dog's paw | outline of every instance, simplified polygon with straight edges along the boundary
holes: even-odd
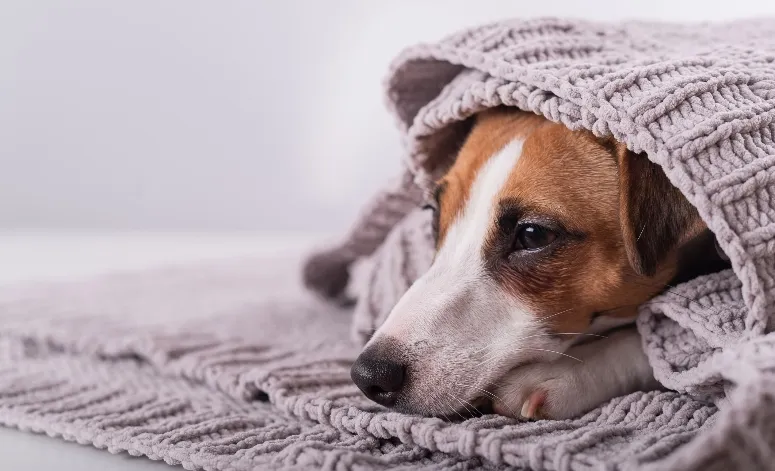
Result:
[[[541,419],[565,419],[578,416],[598,405],[597,388],[587,388],[581,378],[583,365],[572,359],[564,358],[555,362],[530,364],[512,370],[500,383],[494,394],[495,398],[493,405],[494,411],[499,414],[516,418]]]

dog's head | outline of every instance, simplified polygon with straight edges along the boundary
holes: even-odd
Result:
[[[571,130],[532,114],[497,109],[479,115],[453,166],[439,182],[432,207],[438,249],[431,268],[403,296],[352,367],[352,378],[370,399],[402,411],[433,415],[469,409],[506,373],[521,364],[555,359],[574,342],[605,320],[632,321],[638,305],[663,290],[676,273],[682,260],[677,247],[705,229],[695,210],[671,184],[657,166],[615,142],[598,139],[588,132]]]

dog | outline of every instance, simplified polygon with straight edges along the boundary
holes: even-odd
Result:
[[[645,154],[635,154],[615,140],[597,138],[589,131],[574,131],[537,115],[498,107],[473,117],[473,124],[452,166],[438,183],[428,207],[432,212],[437,251],[430,269],[411,286],[367,344],[351,368],[352,379],[369,399],[398,411],[431,416],[469,415],[488,411],[517,418],[563,419],[576,417],[617,396],[658,388],[634,324],[638,306],[672,286],[700,275],[729,268],[729,262],[693,206]]]

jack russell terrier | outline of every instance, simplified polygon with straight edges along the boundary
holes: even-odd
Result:
[[[619,395],[658,388],[634,324],[638,306],[676,283],[730,266],[693,206],[643,154],[635,154],[613,140],[600,139],[585,131],[573,131],[533,114],[500,108],[479,114],[452,167],[438,183],[431,206],[438,249],[431,268],[405,293],[352,366],[351,377],[364,394],[375,402],[402,412],[441,416],[467,415],[486,410],[513,417],[559,419],[575,417]]]

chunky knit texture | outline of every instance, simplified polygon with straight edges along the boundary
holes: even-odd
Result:
[[[775,21],[747,21],[715,25],[605,24],[550,19],[502,22],[466,30],[438,43],[410,48],[396,61],[387,82],[389,103],[407,140],[407,172],[374,198],[341,245],[311,257],[303,266],[304,284],[338,303],[327,303],[303,294],[286,275],[298,265],[287,261],[241,263],[115,276],[84,283],[0,291],[0,423],[182,465],[190,469],[505,469],[771,469],[775,460],[775,338],[772,329],[775,270],[775,204],[771,189],[775,174]],[[698,209],[731,259],[734,269],[688,282],[643,305],[638,323],[655,375],[669,390],[633,394],[613,400],[574,420],[523,422],[490,415],[457,423],[389,412],[365,400],[349,380],[349,364],[407,287],[429,267],[432,257],[427,215],[416,208],[429,182],[450,164],[473,113],[501,104],[535,112],[574,129],[586,128],[601,136],[613,136],[638,152],[645,151]],[[358,293],[354,311],[341,305],[350,286]]]

